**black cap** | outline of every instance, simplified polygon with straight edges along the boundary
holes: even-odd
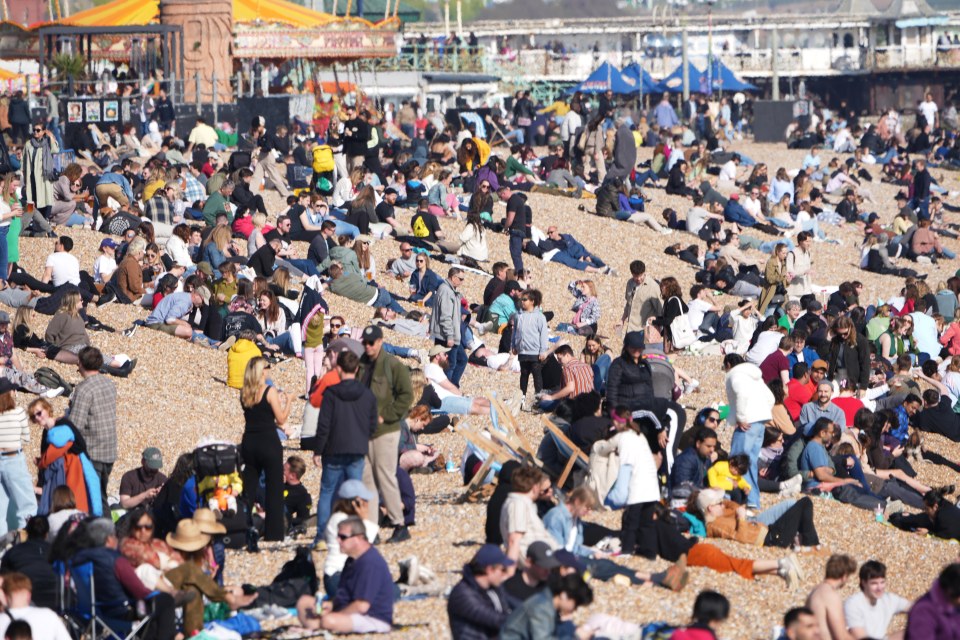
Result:
[[[553,551],[546,542],[540,541],[535,541],[528,546],[527,555],[527,559],[536,566],[543,569],[552,569],[560,567],[561,563],[554,555]]]
[[[908,198],[907,196],[903,191],[899,191],[896,195],[895,197],[895,201],[899,201],[901,200],[905,201],[909,199]]]
[[[813,300],[807,305],[806,309],[808,312],[819,311],[823,311],[823,305],[817,300]]]
[[[867,218],[867,222],[868,224],[872,224],[874,222],[879,219],[879,215],[874,212],[869,214]]]
[[[625,348],[629,348],[640,349],[644,348],[644,339],[643,332],[637,331],[631,331],[626,334],[624,341]]]
[[[518,291],[522,291],[523,289],[516,280],[511,280],[506,283],[505,288],[505,293],[509,294]]]
[[[383,332],[379,326],[372,325],[365,328],[362,333],[361,342],[365,344],[372,344],[377,340],[383,338]]]

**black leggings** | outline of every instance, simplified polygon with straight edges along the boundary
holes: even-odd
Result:
[[[525,355],[521,354],[518,358],[520,366],[520,389],[524,396],[527,392],[530,375],[532,372],[535,392],[540,393],[543,388],[543,364],[538,355]]]
[[[265,477],[265,495],[263,503],[265,514],[264,534],[267,541],[282,541],[284,537],[283,466],[283,450],[279,439],[275,432],[268,433],[245,433],[242,438],[240,450],[244,465],[242,473],[243,487],[243,496],[250,508],[252,514],[259,490],[261,472]]]
[[[167,593],[157,592],[147,600],[152,616],[151,620],[146,626],[142,637],[146,640],[170,640],[176,636],[176,622],[175,618],[176,610],[173,597]]]
[[[804,497],[799,500],[768,528],[768,532],[764,542],[764,546],[774,546],[784,548],[790,547],[799,533],[800,539],[800,544],[804,546],[814,546],[819,544],[819,538],[814,525],[813,514],[813,503],[809,497]]]

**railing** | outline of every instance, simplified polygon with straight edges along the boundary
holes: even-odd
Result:
[[[467,47],[446,50],[430,47],[408,46],[395,57],[387,58],[371,58],[358,61],[356,66],[362,71],[417,71],[463,73],[486,73],[491,71],[483,50],[473,50]]]
[[[947,47],[940,46],[933,50],[928,46],[921,47],[913,46],[905,47],[901,46],[877,47],[874,56],[873,67],[879,69],[903,69],[932,66],[952,68],[960,68],[960,46],[955,45]]]

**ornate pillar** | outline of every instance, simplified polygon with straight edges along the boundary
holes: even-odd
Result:
[[[160,0],[160,20],[162,24],[180,25],[183,29],[182,44],[184,59],[184,102],[198,102],[195,74],[200,74],[200,102],[212,102],[215,93],[217,102],[222,104],[232,102],[230,84],[233,72],[232,55],[233,25],[232,0]]]

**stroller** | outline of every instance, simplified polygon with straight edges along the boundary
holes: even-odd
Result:
[[[197,503],[198,507],[208,507],[221,514],[221,523],[228,530],[222,539],[226,548],[237,549],[245,547],[255,549],[259,536],[246,501],[240,498],[243,487],[240,474],[243,464],[239,449],[235,444],[223,442],[214,442],[198,446],[194,451]]]

